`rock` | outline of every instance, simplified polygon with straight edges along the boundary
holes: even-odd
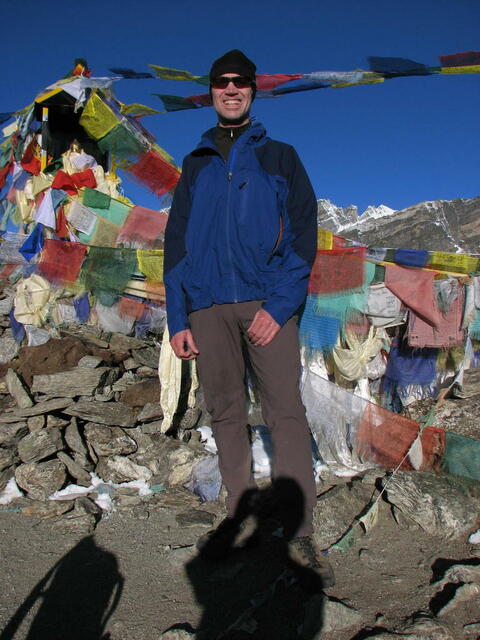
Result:
[[[159,402],[147,402],[143,407],[137,417],[138,422],[144,423],[163,418],[163,412],[161,406]]]
[[[154,368],[149,367],[145,366],[141,366],[137,369],[137,373],[140,377],[147,378],[151,378],[153,377],[158,378],[158,365]]]
[[[113,400],[115,400],[116,396],[115,392],[109,387],[103,389],[102,393],[96,392],[95,391],[94,398],[95,400],[101,402],[109,402]]]
[[[169,629],[163,632],[160,637],[163,640],[192,640],[195,636],[195,631],[188,625],[189,628],[187,630],[187,625],[175,625]]]
[[[480,565],[458,564],[450,567],[446,572],[442,579],[434,585],[440,588],[451,582],[455,584],[462,583],[480,583]]]
[[[18,453],[22,462],[26,463],[31,462],[37,462],[50,456],[64,447],[60,431],[56,429],[45,428],[31,433],[23,438],[18,444]]]
[[[159,360],[159,347],[148,346],[141,349],[136,349],[132,351],[132,356],[139,365],[144,365],[149,367],[153,369],[157,369]]]
[[[116,455],[106,458],[102,458],[97,465],[95,471],[97,475],[105,481],[111,481],[116,483],[127,482],[133,480],[143,479],[147,481],[151,478],[152,474],[151,470],[144,466],[137,464],[128,458]]]
[[[133,337],[118,333],[113,333],[110,339],[109,346],[110,351],[112,351],[118,361],[126,359],[130,354],[129,352],[133,349],[140,349],[146,345],[144,341],[138,338]]]
[[[123,366],[125,370],[125,371],[129,371],[137,369],[139,366],[135,359],[133,357],[129,357],[123,361]]]
[[[119,427],[109,427],[102,424],[94,423],[87,423],[85,426],[85,436],[90,444],[93,448],[97,456],[124,455],[134,453],[137,449],[136,441],[127,435],[124,430]]]
[[[43,375],[34,375],[32,385],[32,392],[43,393],[51,397],[66,397],[73,398],[79,396],[92,396],[98,387],[102,387],[111,371],[110,367],[99,367],[94,369],[86,367],[77,367],[70,371],[64,371],[59,373]]]
[[[112,391],[117,392],[123,392],[127,390],[130,386],[138,381],[138,376],[132,371],[127,371],[124,375],[119,378],[112,386]]]
[[[464,632],[468,634],[473,634],[475,633],[480,634],[480,622],[474,622],[476,623],[471,623],[463,625]]]
[[[199,407],[191,407],[186,410],[181,419],[179,424],[179,428],[188,430],[194,428],[198,423],[199,419],[201,415],[201,411]]]
[[[136,462],[149,468],[153,475],[155,475],[158,483],[165,485],[184,485],[190,478],[193,467],[197,461],[207,455],[203,447],[195,447],[163,435],[152,436],[155,445],[144,454],[134,454],[131,456]]]
[[[78,367],[96,368],[102,363],[102,359],[98,357],[89,355],[87,355],[80,359],[78,363]]]
[[[91,534],[94,530],[99,517],[96,505],[86,498],[78,498],[75,502],[75,506],[73,510],[69,512],[66,516],[55,522],[53,526],[57,531],[66,534],[82,535],[83,536]],[[91,503],[95,509],[94,509],[87,503]]]
[[[18,363],[15,367],[17,371],[25,381],[27,385],[31,387],[32,379],[35,375],[55,374],[59,372],[66,372],[77,366],[78,361],[84,356],[89,353],[88,349],[77,340],[70,338],[63,338],[61,339],[53,339],[44,345],[23,347],[19,352]]]
[[[141,427],[137,427],[129,429],[128,434],[135,442],[137,446],[136,453],[139,454],[145,454],[148,450],[154,446],[154,442],[151,436],[147,433],[145,433]]]
[[[52,415],[47,415],[47,427],[51,427],[58,428],[60,429],[69,425],[69,421],[59,417]]]
[[[5,412],[0,415],[0,423],[7,423],[18,422],[23,418],[27,418],[33,416],[50,413],[55,411],[64,409],[73,403],[71,398],[55,398],[53,399],[39,402],[30,408],[20,409],[10,412]]]
[[[60,330],[60,335],[69,338],[75,338],[74,343],[78,340],[86,344],[92,345],[100,349],[108,349],[109,343],[101,339],[93,333],[89,331],[84,327],[80,325],[80,326],[75,327],[75,330]]]
[[[19,458],[17,455],[15,448],[0,448],[0,472],[7,468],[19,462]]]
[[[306,622],[309,621],[312,627],[318,629],[320,628],[318,624],[313,621],[320,616],[323,621],[321,628],[321,633],[327,633],[352,627],[359,624],[362,619],[361,614],[355,609],[347,606],[341,602],[336,600],[331,600],[323,594],[316,594],[309,599],[305,606],[305,614]],[[314,638],[320,638],[321,634]]]
[[[160,384],[158,378],[149,378],[151,379],[144,380],[131,385],[122,393],[122,401],[128,405],[134,407],[144,407],[145,404],[150,403],[158,402],[160,395]]]
[[[13,467],[8,467],[2,471],[0,471],[0,491],[3,491],[11,478],[14,477],[15,467],[11,466]]]
[[[479,511],[477,498],[471,496],[467,490],[458,479],[452,480],[447,476],[440,476],[424,472],[411,472],[397,471],[395,475],[383,480],[383,485],[388,484],[386,491],[387,499],[422,528],[431,535],[442,536],[451,539],[462,537],[474,528],[478,520]]]
[[[191,509],[191,510],[177,514],[176,516],[176,520],[179,526],[183,528],[186,527],[195,527],[202,526],[211,528],[216,518],[215,514],[197,509]]]
[[[32,407],[34,403],[32,397],[21,379],[13,369],[8,369],[5,379],[8,391],[15,400],[18,407],[22,409]]]
[[[413,619],[413,621],[409,622],[399,630],[409,640],[455,640],[455,638],[448,626],[442,621],[432,618],[424,616],[420,616]]]
[[[77,416],[88,422],[95,422],[103,424],[120,426],[121,427],[133,427],[136,423],[136,412],[129,406],[121,402],[104,403],[96,401],[89,401],[85,398],[80,400],[66,408],[64,412],[68,415]]]
[[[18,353],[19,347],[14,338],[13,337],[11,329],[6,329],[2,336],[0,338],[0,363],[8,363],[15,358]]]
[[[94,467],[92,460],[82,453],[74,452],[73,455],[73,459],[75,462],[77,464],[85,470],[89,472],[93,471]]]
[[[65,440],[70,449],[79,454],[86,456],[88,452],[78,429],[76,418],[73,418],[69,425],[65,428]]]
[[[8,447],[11,446],[16,446],[21,439],[29,433],[26,422],[17,422],[13,423],[4,425],[0,424],[0,446]]]
[[[162,420],[158,420],[151,422],[141,424],[141,428],[144,433],[149,434],[162,434],[162,432],[163,418]]]
[[[64,452],[58,452],[57,457],[66,467],[70,475],[76,480],[77,484],[87,487],[91,485],[91,476],[84,468],[68,455]]]
[[[115,499],[115,504],[120,508],[129,508],[137,506],[143,503],[143,498],[137,494],[135,495],[126,495],[119,493]]]
[[[15,471],[15,478],[18,485],[27,492],[30,497],[36,500],[45,500],[53,493],[62,488],[66,480],[66,470],[65,465],[58,460],[48,460],[50,461],[36,463],[32,462],[20,465]]]
[[[0,300],[0,316],[7,315],[9,314],[13,307],[14,301],[14,297],[13,295]]]
[[[354,482],[351,486],[345,485],[337,486],[319,496],[314,511],[314,540],[320,549],[326,549],[339,540],[351,525],[355,517],[361,513],[369,502],[372,494],[371,488],[358,482]]]
[[[27,425],[30,432],[38,431],[44,428],[46,424],[46,420],[45,415],[37,415],[39,416],[34,416],[27,418]]]
[[[28,516],[34,516],[46,519],[59,516],[73,509],[74,505],[74,501],[57,501],[49,500],[45,501],[29,500],[27,504],[23,507],[21,513]]]
[[[465,584],[457,589],[454,596],[437,614],[438,618],[444,616],[459,606],[469,601],[480,597],[480,584],[475,584]]]

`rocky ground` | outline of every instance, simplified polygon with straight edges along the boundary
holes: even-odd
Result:
[[[54,343],[17,349],[7,327],[0,339],[0,355],[6,353],[0,385],[0,494],[14,478],[25,495],[11,501],[0,498],[0,547],[3,587],[0,593],[0,640],[27,638],[31,640],[181,640],[186,638],[244,640],[347,640],[399,638],[449,640],[480,638],[480,534],[474,535],[480,525],[480,484],[470,480],[418,472],[397,472],[394,477],[377,468],[357,478],[340,478],[326,472],[321,475],[315,519],[315,537],[336,571],[336,585],[326,591],[288,558],[288,551],[279,536],[265,536],[256,548],[237,548],[224,563],[205,562],[197,553],[194,541],[224,517],[223,501],[203,502],[183,487],[197,464],[209,456],[189,428],[199,419],[198,412],[188,411],[176,434],[191,433],[189,442],[163,434],[155,367],[159,349],[146,341],[118,336],[97,336],[90,330],[58,335]],[[480,371],[467,371],[462,390],[445,400],[436,413],[433,424],[479,439]],[[57,502],[47,498],[70,482],[76,482],[78,491]],[[428,412],[432,403],[424,402],[410,409],[410,416],[416,419]],[[92,484],[92,472],[105,481]],[[143,496],[146,483],[154,490]],[[251,515],[253,528],[262,524]],[[353,533],[344,538],[354,521]]]

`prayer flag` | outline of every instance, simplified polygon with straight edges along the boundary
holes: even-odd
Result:
[[[401,76],[420,75],[431,75],[432,72],[423,64],[405,58],[383,57],[370,57],[368,58],[371,71],[373,71],[381,74],[388,78]]]
[[[154,78],[153,74],[146,72],[138,72],[128,68],[109,68],[109,71],[126,79],[143,79]]]
[[[76,282],[86,253],[87,247],[80,243],[74,243],[60,240],[46,239],[44,245],[38,267],[39,273],[49,281],[56,284],[68,285]]]

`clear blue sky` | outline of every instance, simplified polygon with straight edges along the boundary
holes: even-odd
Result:
[[[300,73],[313,71],[367,69],[367,56],[405,57],[430,66],[439,64],[438,55],[480,49],[480,0],[244,0],[240,2],[175,0],[147,0],[135,3],[118,0],[1,1],[0,18],[4,59],[0,89],[0,112],[18,109],[32,101],[36,93],[71,70],[74,57],[86,57],[95,77],[108,74],[108,68],[118,66],[149,72],[148,63],[188,70],[199,75],[208,72],[212,60],[232,48],[242,48],[256,63],[258,73]],[[480,74],[476,75],[397,78],[378,85],[340,89],[324,89],[254,102],[253,114],[266,126],[270,135],[295,145],[310,175],[318,198],[327,198],[339,206],[354,204],[362,211],[368,205],[385,204],[397,210],[424,200],[480,196],[479,142]],[[142,120],[158,141],[180,164],[184,155],[197,143],[200,133],[214,123],[214,111],[205,109],[150,116]],[[187,96],[204,92],[199,84],[156,80],[123,80],[115,84],[116,95],[124,102],[138,102],[162,108],[154,92]],[[158,208],[158,199],[124,179],[125,192],[138,204]]]

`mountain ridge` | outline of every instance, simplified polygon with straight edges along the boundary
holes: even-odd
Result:
[[[353,241],[373,246],[380,246],[394,248],[407,248],[421,250],[434,250],[457,253],[480,253],[480,197],[472,198],[460,198],[452,200],[437,200],[418,203],[401,210],[395,210],[385,205],[367,207],[363,213],[358,216],[358,208],[354,205],[342,208],[325,199],[317,200],[318,226]]]

